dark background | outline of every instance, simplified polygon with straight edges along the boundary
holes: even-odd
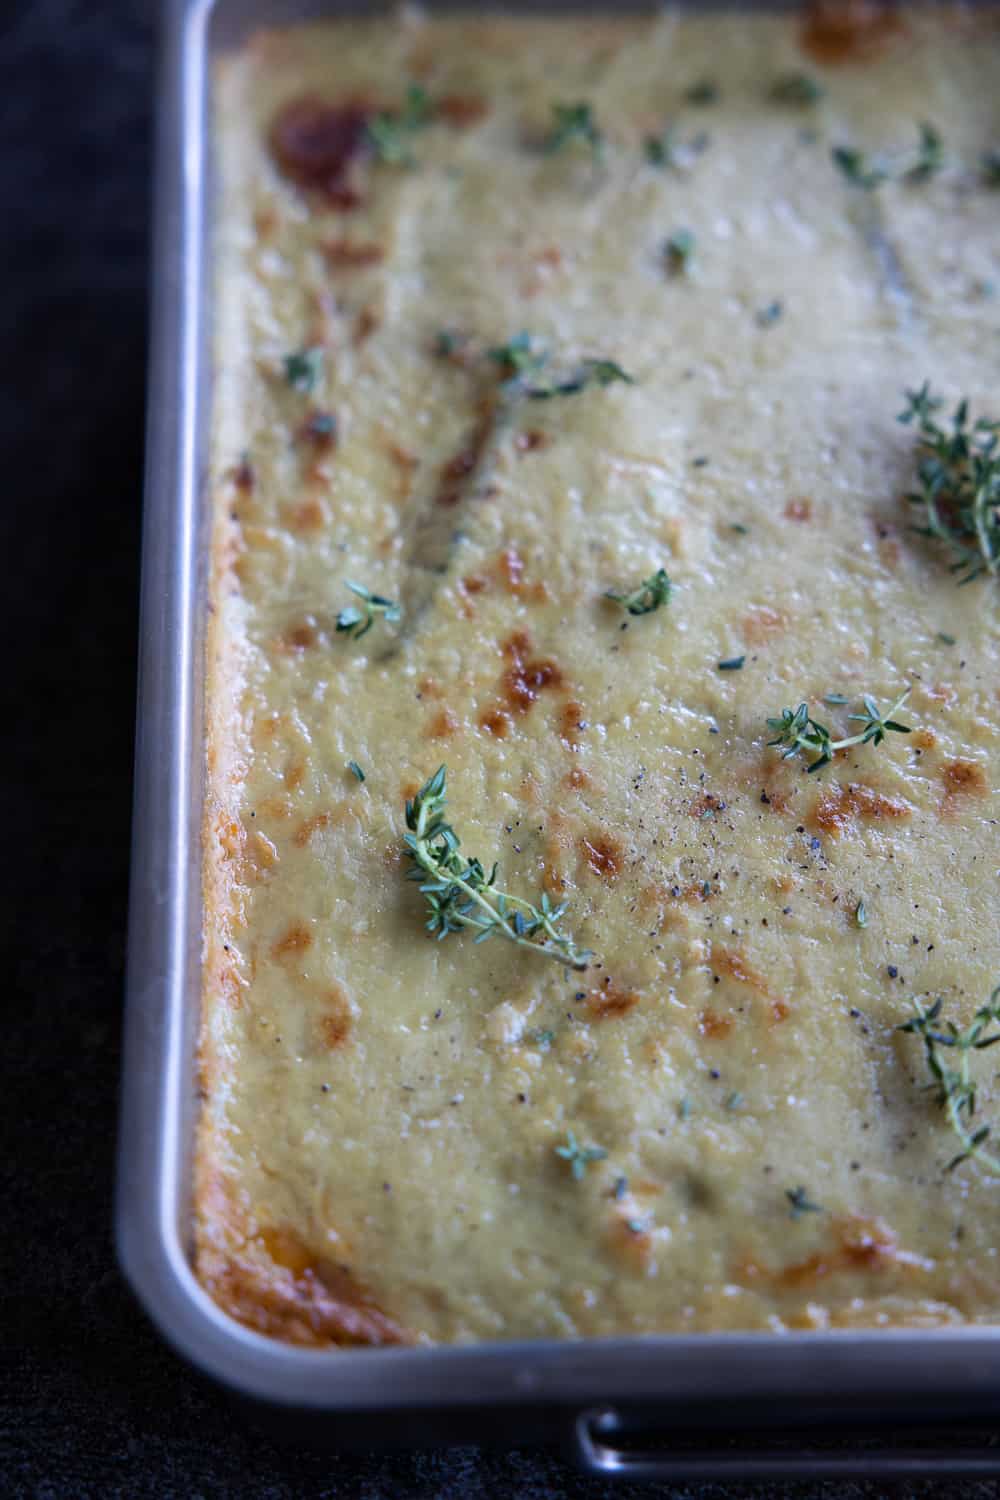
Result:
[[[0,335],[4,358],[0,411],[6,671],[15,677],[3,716],[7,766],[2,829],[11,922],[6,1011],[0,1249],[0,1495],[50,1497],[339,1497],[374,1500],[378,1497],[597,1497],[613,1492],[605,1484],[580,1478],[549,1453],[482,1454],[469,1448],[434,1454],[350,1457],[277,1448],[250,1424],[238,1424],[220,1398],[167,1351],[135,1306],[115,1266],[110,1229],[126,908],[146,326],[146,264],[154,38],[152,1],[37,0],[13,5],[0,2],[0,237]],[[771,1493],[873,1499],[885,1486],[791,1486]],[[1000,1493],[992,1483],[938,1490],[970,1500]],[[752,1492],[711,1486],[675,1496],[742,1497]],[[630,1485],[614,1492],[631,1497],[650,1492]]]

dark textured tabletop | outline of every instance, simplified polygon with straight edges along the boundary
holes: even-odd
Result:
[[[135,1305],[116,1267],[110,1225],[119,1068],[128,849],[146,330],[146,260],[154,38],[150,5],[136,0],[8,0],[0,9],[0,94],[4,127],[0,156],[4,377],[0,383],[7,667],[5,813],[2,828],[10,913],[4,1058],[0,1354],[0,1495],[7,1497],[271,1497],[326,1496],[357,1500],[385,1497],[600,1497],[613,1489],[581,1476],[549,1452],[484,1453],[473,1449],[364,1456],[275,1446],[253,1421],[238,1421],[219,1395],[168,1351]],[[828,1484],[751,1491],[745,1487],[658,1490],[682,1496],[811,1495],[861,1500],[888,1493],[883,1485]],[[937,1493],[975,1500],[1000,1492],[986,1483],[941,1487]],[[618,1495],[650,1493],[629,1484]]]

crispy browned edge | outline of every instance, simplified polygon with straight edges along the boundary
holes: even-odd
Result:
[[[205,792],[202,819],[203,960],[197,1082],[200,1109],[196,1132],[192,1208],[194,1274],[217,1305],[240,1324],[277,1339],[306,1346],[409,1343],[409,1336],[379,1308],[349,1272],[313,1254],[290,1228],[260,1223],[230,1164],[218,1102],[227,1063],[218,1042],[228,1016],[241,1008],[244,986],[230,939],[244,927],[248,895],[243,864],[244,831],[238,798],[251,749],[240,703],[247,644],[240,619],[240,594],[236,563],[241,549],[240,528],[232,514],[233,478],[228,468],[240,451],[220,429],[219,411],[213,402],[210,476],[211,532],[205,651]],[[226,329],[240,313],[225,291],[240,282],[238,276],[226,277],[227,253],[219,248],[214,273],[216,318],[212,336],[214,366],[221,370]],[[230,133],[223,146],[227,170],[223,175],[222,216],[227,220],[247,203],[247,161],[234,149],[239,138]],[[244,55],[235,54],[216,65],[215,86],[220,93],[237,96],[248,70]]]

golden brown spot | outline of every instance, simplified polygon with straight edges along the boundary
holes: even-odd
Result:
[[[957,759],[943,765],[939,771],[947,793],[951,796],[967,795],[984,796],[988,790],[988,782],[982,767],[974,762]]]
[[[743,620],[742,629],[744,640],[749,644],[756,645],[766,643],[769,639],[785,630],[788,624],[787,615],[766,605],[758,605],[750,608]]]
[[[468,594],[476,594],[488,588],[488,580],[481,575],[472,574],[465,577],[462,581],[462,588]]]
[[[253,1330],[300,1346],[395,1344],[408,1341],[406,1333],[383,1314],[347,1264],[336,1264],[315,1253],[295,1232],[276,1226],[255,1227],[253,1234],[248,1236],[245,1215],[234,1207],[231,1193],[222,1182],[208,1184],[212,1199],[212,1223],[224,1225],[225,1239],[203,1237],[197,1248],[196,1273],[208,1292],[226,1313]]]
[[[780,876],[772,877],[772,884],[776,892],[781,895],[786,895],[792,892],[794,888],[794,879],[788,874]]]
[[[281,961],[288,957],[303,953],[309,949],[313,941],[312,933],[301,923],[292,923],[283,936],[274,943],[271,950],[271,956],[275,959]]]
[[[957,701],[957,694],[954,688],[949,684],[938,684],[922,684],[919,690],[921,695],[930,703],[952,706]]]
[[[813,0],[805,17],[800,35],[801,46],[818,63],[830,65],[839,65],[872,60],[893,40],[902,34],[904,28],[896,7],[881,0]]]
[[[337,441],[337,425],[332,413],[314,409],[299,428],[298,434],[299,440],[308,444],[318,453],[326,453],[335,449]]]
[[[427,736],[436,739],[450,738],[460,727],[460,720],[447,708],[441,708],[434,717],[426,731]]]
[[[310,621],[305,621],[288,628],[283,638],[283,642],[288,649],[297,650],[304,650],[316,645],[318,638],[318,634],[315,624]]]
[[[514,659],[519,659],[532,650],[531,638],[524,630],[514,632],[501,646],[503,654]]]
[[[887,796],[862,783],[830,786],[819,797],[810,817],[811,825],[837,837],[855,820],[869,822],[901,820],[909,817],[912,810],[906,801]]]
[[[366,149],[368,141],[367,123],[373,107],[368,101],[352,100],[333,106],[318,98],[307,96],[287,103],[276,115],[270,133],[271,148],[281,169],[301,187],[323,191],[333,206],[346,208],[356,206],[359,198],[346,180],[353,160]]]
[[[482,96],[458,94],[444,94],[435,100],[435,114],[456,128],[465,128],[477,123],[485,117],[489,109],[487,101]]]
[[[501,691],[511,712],[518,714],[527,713],[542,691],[552,687],[557,688],[562,685],[563,675],[558,665],[548,659],[524,660],[530,648],[530,638],[523,632],[515,632],[503,646],[504,654],[510,658],[512,664],[501,678]]]
[[[739,983],[747,985],[766,997],[770,997],[770,991],[766,980],[746,959],[738,950],[712,946],[712,966],[714,971],[720,975],[728,977]]]
[[[412,781],[406,781],[401,784],[401,798],[404,802],[411,800],[416,797],[417,793],[420,789],[421,783]]]
[[[831,1249],[818,1251],[801,1261],[777,1270],[763,1273],[782,1287],[798,1287],[813,1284],[834,1273],[854,1270],[870,1272],[893,1268],[900,1263],[906,1264],[907,1258],[900,1255],[896,1235],[880,1220],[868,1221],[851,1217],[834,1225],[834,1233],[838,1242]]]
[[[565,778],[565,783],[573,789],[580,790],[590,785],[591,779],[587,772],[575,765],[568,773]]]
[[[356,322],[353,334],[353,342],[355,346],[360,346],[380,327],[380,318],[373,308],[366,306],[361,309]]]
[[[640,996],[634,992],[622,989],[609,982],[589,995],[586,1003],[590,1015],[596,1020],[604,1020],[625,1015],[640,1003]]]
[[[587,722],[584,716],[584,708],[582,704],[574,700],[569,700],[562,707],[560,711],[560,734],[562,739],[566,741],[573,741],[587,726]]]
[[[418,681],[418,694],[423,697],[434,698],[438,698],[442,696],[442,689],[437,680],[430,676],[425,676]]]
[[[232,478],[234,486],[243,494],[251,494],[254,488],[256,475],[253,466],[248,457],[244,455],[232,471]]]
[[[292,1272],[296,1277],[312,1267],[314,1257],[312,1253],[299,1238],[287,1229],[266,1226],[260,1229],[258,1236],[266,1251],[269,1258],[277,1265]]]
[[[516,450],[521,453],[532,452],[547,446],[549,442],[549,437],[545,432],[535,429],[519,432],[516,436],[514,442]]]
[[[515,546],[507,547],[501,554],[499,561],[499,570],[511,593],[518,593],[523,585],[524,563]]]
[[[806,522],[810,520],[812,515],[812,503],[810,499],[802,497],[789,499],[784,509],[784,514],[787,519],[797,522]]]
[[[305,771],[305,762],[298,760],[289,764],[284,773],[284,780],[287,787],[292,790],[297,789],[303,782]]]
[[[359,269],[380,263],[384,258],[384,249],[374,242],[352,242],[345,239],[337,239],[326,244],[323,248],[324,256],[332,269]]]
[[[733,1028],[734,1022],[732,1016],[723,1016],[707,1008],[701,1013],[698,1023],[699,1033],[708,1040],[721,1040],[728,1036]]]
[[[317,498],[313,497],[302,502],[293,508],[290,517],[290,524],[293,530],[300,533],[312,532],[322,529],[326,523],[327,517],[326,506]]]
[[[717,813],[725,810],[727,803],[713,793],[704,793],[693,799],[689,809],[691,816],[700,819],[706,819]]]
[[[275,795],[260,800],[257,806],[261,816],[270,820],[281,821],[291,817],[294,810],[291,799],[286,796]]]
[[[301,848],[306,846],[314,833],[320,829],[328,827],[331,822],[331,815],[329,811],[322,811],[305,820],[294,833],[293,840],[296,846]]]
[[[791,1010],[784,1000],[777,999],[772,1001],[770,1006],[769,1017],[770,1021],[775,1024],[779,1024],[788,1018]]]
[[[418,465],[418,458],[409,450],[404,448],[393,439],[388,439],[386,445],[386,451],[393,462],[402,470],[408,473]]]
[[[623,866],[623,851],[616,841],[606,834],[591,833],[580,838],[581,851],[590,869],[604,880],[611,882],[618,878]]]
[[[485,729],[497,738],[505,738],[511,726],[509,716],[499,709],[485,710],[479,721],[481,727]]]
[[[937,746],[938,740],[937,734],[929,728],[922,728],[913,731],[910,743],[915,747],[924,750],[932,750]]]
[[[278,216],[272,204],[256,208],[253,215],[254,230],[259,239],[265,240],[271,237],[278,226]]]
[[[351,1008],[346,994],[340,986],[335,985],[325,991],[323,998],[323,1010],[318,1019],[319,1030],[323,1042],[331,1051],[344,1045],[350,1034],[352,1019]]]
[[[451,508],[460,502],[465,482],[478,469],[493,432],[495,408],[494,397],[484,397],[480,404],[478,420],[465,446],[442,467],[435,503]]]

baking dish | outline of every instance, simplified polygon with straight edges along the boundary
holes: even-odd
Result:
[[[202,496],[210,375],[207,247],[213,197],[208,139],[210,59],[262,21],[283,22],[332,6],[174,2],[165,12],[154,274],[153,345],[145,532],[127,1041],[118,1209],[119,1252],[132,1283],[165,1335],[194,1362],[242,1395],[317,1417],[335,1439],[424,1441],[463,1436],[564,1439],[592,1469],[634,1475],[864,1473],[991,1472],[1000,1467],[991,1451],[864,1451],[849,1457],[792,1446],[720,1453],[719,1414],[723,1402],[727,1424],[751,1430],[869,1422],[986,1418],[1000,1389],[1000,1344],[991,1329],[862,1334],[714,1335],[414,1350],[306,1351],[268,1341],[227,1320],[196,1284],[188,1260],[189,1192],[200,955],[201,669],[207,574],[207,521]],[[678,1436],[704,1431],[706,1450],[616,1446],[620,1430],[636,1428]]]

